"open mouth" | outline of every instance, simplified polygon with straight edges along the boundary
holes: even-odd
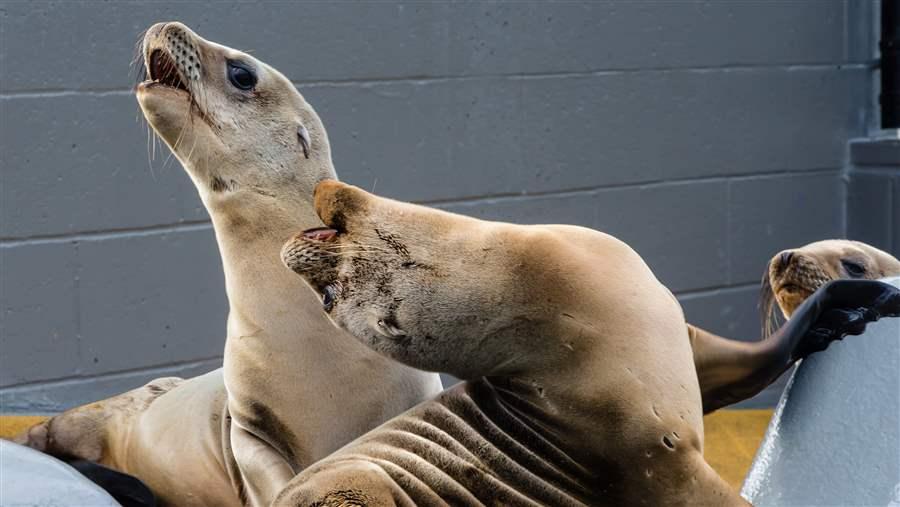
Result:
[[[788,282],[781,284],[778,288],[778,292],[784,292],[798,294],[810,294],[815,291],[806,287],[793,283]]]
[[[780,285],[778,290],[781,291],[797,292],[805,289],[793,283],[784,283]]]
[[[316,227],[318,228],[307,229],[302,233],[304,238],[317,241],[329,241],[334,239],[338,234],[337,230],[325,227]]]
[[[161,49],[156,49],[151,52],[148,64],[148,72],[150,79],[149,84],[155,84],[181,90],[190,94],[190,91],[182,79],[181,75],[175,63],[169,54],[165,51]]]

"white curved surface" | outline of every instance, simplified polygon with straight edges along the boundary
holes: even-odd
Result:
[[[0,507],[25,507],[86,506],[97,507],[120,506],[110,495],[63,462],[35,450],[0,439]]]
[[[900,318],[889,318],[870,325],[864,335],[849,337],[806,359],[797,367],[784,391],[741,491],[742,496],[757,506],[806,505],[876,506],[900,505]],[[891,278],[884,281],[900,287],[900,278]]]

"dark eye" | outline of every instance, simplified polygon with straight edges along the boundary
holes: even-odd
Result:
[[[228,76],[231,83],[237,88],[243,90],[250,90],[257,84],[257,76],[250,68],[238,62],[232,61],[228,61]]]
[[[326,312],[330,312],[333,307],[335,299],[335,289],[331,284],[325,287],[323,294],[323,298],[322,305],[323,303],[323,308]]]
[[[853,278],[860,278],[864,276],[866,272],[865,267],[858,263],[850,260],[842,259],[841,262],[844,269],[849,276]]]

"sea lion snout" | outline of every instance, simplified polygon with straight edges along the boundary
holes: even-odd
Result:
[[[826,270],[824,265],[812,256],[795,251],[786,250],[774,256],[770,263],[769,276],[772,278],[771,282],[776,291],[798,292],[811,293],[833,278]]]
[[[781,274],[790,264],[794,257],[794,252],[790,250],[785,250],[775,255],[772,260],[772,264],[771,268],[773,273],[777,274]]]
[[[318,228],[308,230],[295,235],[284,244],[281,251],[281,258],[284,265],[307,280],[314,288],[319,289],[330,283],[336,275],[340,247],[336,243],[337,233],[334,229]]]
[[[142,53],[145,61],[146,71],[151,81],[148,85],[163,85],[191,93],[192,82],[199,82],[202,68],[200,50],[202,39],[183,24],[176,22],[154,24],[144,36]]]

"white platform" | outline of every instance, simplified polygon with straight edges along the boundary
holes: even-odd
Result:
[[[807,505],[876,506],[900,505],[900,318],[889,318],[870,325],[864,335],[847,337],[841,342],[834,343],[825,351],[812,355],[799,365],[784,391],[741,491],[743,496],[757,506]],[[900,287],[900,278],[891,278],[884,281]]]
[[[105,507],[119,505],[110,495],[63,462],[35,450],[0,439],[0,507],[34,507],[77,506]]]

